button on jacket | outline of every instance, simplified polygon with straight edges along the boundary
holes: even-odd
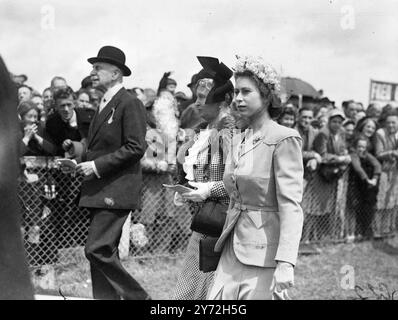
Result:
[[[238,260],[244,264],[263,267],[275,267],[277,260],[289,262],[295,265],[297,257],[303,222],[303,214],[300,204],[302,200],[303,184],[302,139],[296,130],[284,127],[269,119],[263,126],[259,132],[245,139],[245,143],[241,144],[241,139],[234,137],[233,147],[227,158],[224,179],[224,183],[231,199],[226,221],[223,231],[215,247],[215,251],[221,251],[225,241],[229,235],[233,235],[233,247]]]

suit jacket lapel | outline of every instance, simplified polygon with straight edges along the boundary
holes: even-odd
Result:
[[[120,89],[103,109],[100,113],[97,109],[96,114],[93,119],[92,124],[90,127],[90,133],[88,141],[88,147],[91,144],[103,123],[106,121],[111,113],[114,113],[120,101],[120,98],[123,93],[124,89],[122,89],[124,88]]]
[[[271,131],[273,126],[274,128],[274,123],[271,119],[265,123],[264,124],[259,132],[255,134],[250,134],[248,138],[245,139],[245,144],[243,148],[240,153],[240,157],[246,154],[255,148],[263,142],[269,131],[270,129]]]

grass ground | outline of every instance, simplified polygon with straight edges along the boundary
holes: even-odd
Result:
[[[356,299],[361,296],[375,299],[387,297],[387,291],[391,294],[396,289],[395,299],[398,299],[398,236],[386,244],[374,243],[369,241],[349,244],[331,244],[318,247],[320,254],[299,257],[295,272],[295,286],[290,292],[290,296],[294,299],[304,300],[321,299]],[[153,299],[169,299],[176,282],[179,270],[182,264],[183,256],[173,258],[129,259],[123,262],[128,271],[135,277],[150,294]],[[57,292],[60,287],[63,294],[84,297],[91,297],[91,287],[88,263],[84,259],[79,263],[59,266],[55,268],[55,280],[51,291]],[[39,292],[41,293],[39,276],[34,275],[34,281]],[[355,285],[359,286],[356,290],[352,289]]]

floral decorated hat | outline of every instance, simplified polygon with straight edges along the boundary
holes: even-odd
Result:
[[[241,73],[246,71],[250,71],[252,73],[257,77],[265,84],[266,84],[271,91],[276,94],[280,93],[280,76],[272,66],[264,61],[262,57],[257,57],[248,55],[242,56],[236,55],[237,60],[234,69],[235,73]]]

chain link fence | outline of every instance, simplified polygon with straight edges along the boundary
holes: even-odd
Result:
[[[84,259],[83,250],[89,228],[89,214],[87,209],[79,208],[77,201],[82,178],[64,174],[59,169],[54,158],[38,157],[25,157],[20,159],[24,170],[20,180],[19,198],[22,212],[22,232],[28,260],[31,266],[39,266],[47,264],[67,264],[80,259]],[[350,170],[348,168],[338,180],[327,182],[316,173],[306,181],[302,205],[304,213],[304,222],[302,243],[344,241],[350,236],[367,236],[371,233],[390,233],[395,231],[397,206],[393,205],[390,209],[377,210],[376,204],[356,186],[351,183]],[[190,227],[191,213],[188,205],[177,207],[173,204],[173,191],[162,187],[163,183],[172,184],[174,177],[170,174],[143,173],[142,209],[131,213],[125,226],[119,249],[129,256],[139,257],[169,256],[184,252],[191,232]]]

